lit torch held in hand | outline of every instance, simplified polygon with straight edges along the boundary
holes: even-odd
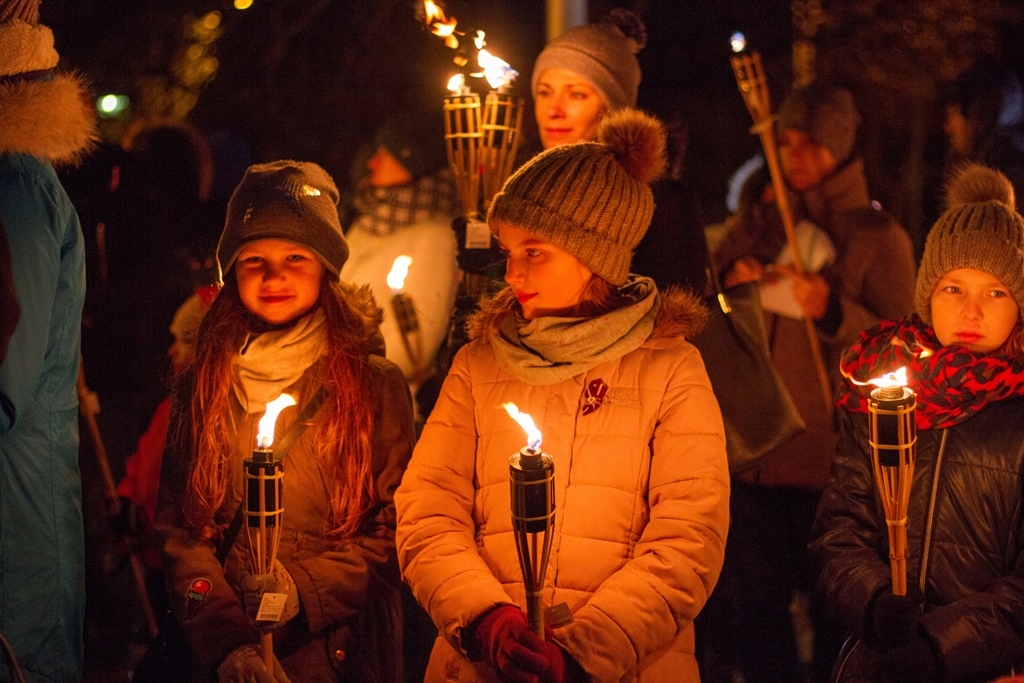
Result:
[[[875,386],[868,401],[869,441],[874,477],[885,513],[888,532],[893,594],[906,596],[907,586],[906,568],[907,556],[907,519],[910,494],[916,460],[917,429],[916,424],[916,395],[907,385],[906,367],[868,382]]]
[[[418,319],[413,300],[404,290],[405,281],[412,263],[412,258],[406,255],[400,255],[394,260],[392,268],[387,277],[387,283],[392,292],[391,306],[412,370],[412,379],[418,380],[423,371],[422,356],[422,340]]]
[[[554,484],[554,465],[552,457],[541,450],[542,436],[529,414],[521,413],[515,403],[504,403],[503,408],[527,431],[527,444],[509,458],[512,523],[520,565],[525,585],[528,620],[532,631],[541,639],[545,638],[543,591],[547,566],[550,555],[555,513]]]
[[[243,508],[247,521],[247,531],[250,544],[252,573],[263,575],[271,572],[277,553],[282,527],[282,518],[284,510],[282,499],[283,487],[283,462],[275,458],[271,448],[277,417],[283,408],[297,404],[290,394],[281,394],[278,398],[267,404],[266,412],[259,422],[256,448],[244,462],[245,494],[243,500]],[[264,663],[272,672],[274,659],[272,633],[267,629],[262,635],[261,646]]]

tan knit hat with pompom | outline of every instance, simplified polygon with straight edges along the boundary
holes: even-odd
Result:
[[[943,275],[955,269],[968,268],[984,271],[998,278],[1010,291],[1019,307],[1024,305],[1024,219],[1016,212],[1013,186],[1000,171],[978,164],[964,166],[951,180],[946,189],[946,210],[932,228],[927,238],[917,278],[915,297],[915,308],[925,323],[932,324],[930,298],[936,285]]]
[[[496,234],[499,224],[512,225],[565,249],[596,274],[614,285],[623,285],[628,275],[632,253],[649,226],[654,208],[653,196],[649,184],[664,171],[666,164],[664,127],[658,119],[634,109],[626,108],[609,114],[599,126],[595,141],[558,146],[536,156],[510,177],[492,202],[487,219],[491,231]]]

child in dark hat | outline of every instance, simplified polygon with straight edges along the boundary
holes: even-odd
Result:
[[[343,284],[338,277],[349,253],[337,215],[338,191],[323,168],[308,162],[280,161],[250,167],[230,200],[217,254],[225,282],[199,328],[194,361],[176,386],[168,447],[163,464],[155,528],[162,539],[170,602],[195,654],[196,673],[205,680],[215,671],[221,682],[247,680],[399,680],[401,617],[393,539],[394,513],[392,498],[413,445],[411,402],[400,369],[379,355],[379,313],[368,291]],[[287,451],[275,453],[286,462],[282,539],[272,574],[251,574],[247,534],[230,531],[241,505],[242,463],[256,445],[257,423],[269,402],[285,392],[295,397],[298,406],[284,409],[277,421],[275,445],[298,422],[299,437]],[[278,620],[255,621],[264,593],[287,597]],[[269,671],[263,664],[259,633],[272,628],[275,662]]]
[[[1013,190],[1005,176],[989,167],[974,165],[961,170],[946,190],[948,207],[929,233],[916,282],[915,313],[896,321],[885,321],[863,333],[842,359],[843,382],[837,395],[842,412],[842,436],[814,524],[811,551],[821,570],[819,585],[847,629],[862,640],[850,654],[850,668],[866,673],[863,679],[927,683],[942,681],[985,681],[1020,670],[1024,657],[1022,618],[1024,614],[1024,535],[1022,529],[1024,462],[1024,316],[1024,221],[1014,208]],[[916,393],[916,460],[906,520],[907,543],[906,596],[893,595],[886,519],[875,491],[867,432],[868,381],[906,367],[908,387]]]
[[[606,117],[593,141],[559,146],[538,155],[510,177],[491,204],[487,222],[506,255],[506,288],[485,304],[472,323],[472,339],[456,357],[397,494],[399,558],[406,580],[439,629],[426,679],[492,680],[599,681],[634,680],[694,683],[700,679],[693,651],[693,620],[717,581],[728,524],[728,477],[722,421],[698,351],[685,339],[698,331],[706,314],[698,299],[677,289],[659,292],[652,279],[630,274],[630,256],[647,229],[655,205],[649,184],[665,167],[665,133],[657,120],[627,107]],[[543,640],[530,630],[510,513],[509,456],[524,446],[524,434],[500,406],[509,401],[534,419],[555,465],[553,543],[542,603],[573,615],[550,626]]]

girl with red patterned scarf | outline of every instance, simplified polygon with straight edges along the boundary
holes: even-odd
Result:
[[[947,189],[947,209],[929,233],[917,279],[914,314],[900,321],[886,321],[863,333],[840,363],[846,381],[838,390],[837,405],[843,409],[842,436],[812,532],[811,551],[820,568],[819,584],[834,611],[860,643],[850,653],[850,668],[861,668],[870,679],[900,681],[982,681],[1020,669],[1024,659],[1024,336],[1020,306],[1024,303],[1024,222],[1015,209],[1012,186],[1002,173],[974,164],[959,171]],[[874,485],[867,436],[868,380],[902,368],[907,367],[908,385],[917,395],[917,457],[908,512],[907,596],[892,595],[885,516]]]

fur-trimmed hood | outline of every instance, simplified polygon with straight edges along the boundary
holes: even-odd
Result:
[[[699,334],[706,326],[709,313],[701,298],[687,289],[673,286],[658,294],[660,304],[651,338],[661,338],[679,336],[689,339]],[[487,342],[496,331],[506,313],[512,312],[518,303],[510,287],[491,297],[481,297],[478,310],[471,315],[466,324],[469,339],[480,339]]]
[[[0,84],[0,153],[27,154],[58,164],[77,163],[94,145],[98,138],[95,128],[95,115],[90,102],[91,96],[82,79],[74,74],[58,73],[51,80],[19,81]]]
[[[367,339],[371,353],[380,356],[385,356],[385,344],[381,329],[381,325],[383,321],[383,311],[375,300],[370,285],[362,285],[341,281],[339,285],[345,296],[353,308],[362,318]]]

